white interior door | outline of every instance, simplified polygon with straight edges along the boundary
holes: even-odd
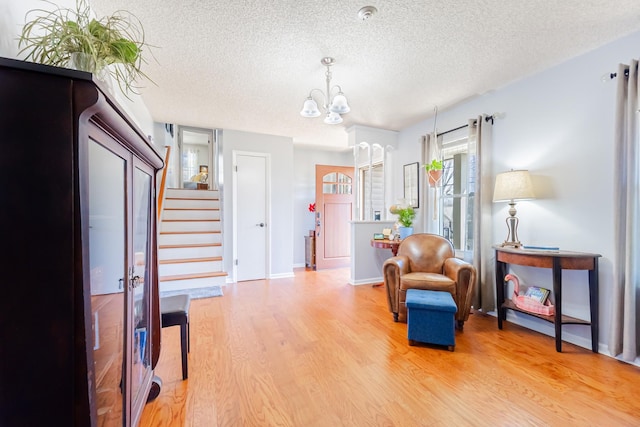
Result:
[[[263,153],[234,153],[236,169],[235,173],[234,198],[235,204],[234,209],[235,239],[236,256],[234,265],[236,281],[244,281],[262,279],[267,278],[267,270],[269,225],[267,216],[268,208],[268,155]]]

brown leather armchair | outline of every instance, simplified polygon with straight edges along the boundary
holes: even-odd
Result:
[[[476,271],[473,265],[455,257],[453,245],[446,239],[441,236],[433,234],[413,234],[402,241],[399,246],[397,256],[387,259],[383,265],[383,271],[384,281],[387,291],[389,309],[393,313],[394,321],[406,322],[406,307],[405,302],[407,289],[419,289],[445,291],[450,292],[458,308],[455,319],[457,328],[462,330],[464,322],[468,319],[470,311],[472,295],[476,280]]]

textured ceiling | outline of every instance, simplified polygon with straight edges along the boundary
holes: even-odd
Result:
[[[153,51],[157,61],[151,60],[143,69],[158,86],[146,83],[141,94],[155,121],[210,128],[224,128],[293,137],[294,143],[338,148],[347,146],[346,127],[357,124],[393,130],[399,130],[431,116],[435,105],[442,109],[547,68],[640,29],[640,1],[548,0],[513,1],[493,0],[414,1],[400,0],[272,0],[194,0],[172,1],[150,0],[89,0],[99,17],[121,8],[131,11],[143,22],[148,43],[157,46]],[[332,84],[340,84],[352,107],[341,125],[325,125],[322,118],[306,119],[298,115],[304,99],[312,88],[324,88],[324,68],[319,62],[324,55],[336,58]],[[366,5],[374,5],[379,13],[365,21],[357,19],[357,10]]]

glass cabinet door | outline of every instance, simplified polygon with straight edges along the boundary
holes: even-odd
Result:
[[[152,195],[151,186],[152,180],[150,174],[135,166],[133,181],[133,243],[134,259],[132,279],[133,316],[132,321],[132,334],[133,338],[132,353],[132,371],[131,382],[134,407],[142,401],[146,401],[146,396],[138,395],[144,391],[143,384],[147,383],[146,377],[151,374],[150,327],[150,308],[148,304],[148,294],[151,285],[149,272],[150,252],[151,209]]]
[[[123,368],[125,333],[124,325],[125,317],[125,290],[128,282],[126,255],[126,174],[127,164],[125,159],[100,145],[93,140],[89,140],[88,149],[89,195],[89,247],[90,281],[96,399],[98,421],[97,425],[123,425],[125,415],[123,394],[124,390]]]

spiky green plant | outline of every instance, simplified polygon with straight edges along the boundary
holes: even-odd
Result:
[[[27,12],[19,43],[20,53],[27,53],[25,59],[44,64],[63,67],[68,65],[73,53],[84,53],[89,59],[86,63],[84,71],[96,73],[108,65],[118,64],[107,68],[125,94],[130,91],[136,93],[138,88],[135,84],[142,78],[152,81],[141,70],[142,63],[147,61],[143,58],[143,48],[150,47],[145,41],[143,26],[138,18],[130,12],[119,10],[109,16],[98,19],[92,18],[90,7],[86,0],[77,0],[75,9],[62,8],[47,0],[42,0],[54,6],[54,10],[34,9]]]

